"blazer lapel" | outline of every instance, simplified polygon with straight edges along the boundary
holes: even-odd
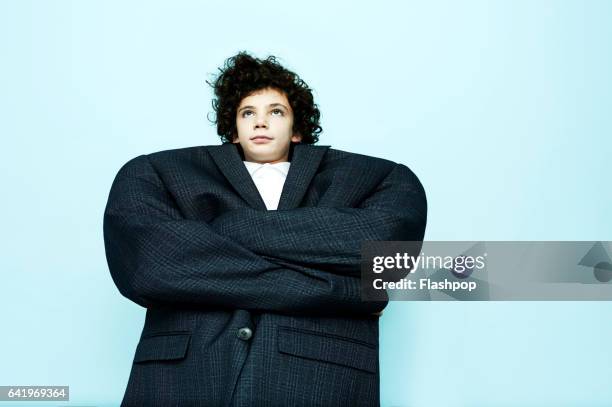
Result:
[[[316,146],[305,144],[295,144],[293,148],[291,163],[287,177],[284,184],[278,208],[278,210],[297,208],[304,196],[329,146]]]
[[[278,210],[297,208],[306,192],[329,146],[316,146],[304,144],[295,144],[293,148],[289,170],[283,188],[279,203]],[[259,192],[243,162],[241,155],[236,144],[230,143],[205,147],[212,157],[218,167],[241,197],[251,206],[256,209],[266,210],[265,204]]]
[[[208,151],[221,171],[241,197],[251,206],[256,209],[266,210],[265,204],[259,192],[243,162],[237,146],[232,143],[224,143],[226,144],[205,147]]]

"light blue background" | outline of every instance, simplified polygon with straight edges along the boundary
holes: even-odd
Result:
[[[207,118],[212,92],[204,82],[226,58],[245,48],[260,57],[274,54],[309,83],[322,110],[322,144],[399,161],[413,168],[425,186],[429,203],[428,240],[612,240],[611,134],[612,1],[438,1],[422,2],[258,1],[254,2],[38,1],[0,0],[0,118],[1,150],[0,251],[2,279],[0,285],[0,385],[71,385],[71,404],[117,405],[123,394],[145,311],[119,295],[107,270],[102,238],[102,215],[112,179],[123,162],[139,154],[187,146],[220,143]],[[612,404],[612,303],[392,303],[381,319],[381,401],[383,406],[596,406]]]

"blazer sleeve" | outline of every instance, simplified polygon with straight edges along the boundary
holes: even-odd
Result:
[[[211,224],[214,229],[257,254],[265,255],[271,258],[306,267],[312,267],[332,273],[356,276],[360,275],[360,259],[361,243],[365,241],[422,241],[424,236],[427,216],[427,205],[424,189],[415,174],[403,164],[396,164],[374,191],[356,208],[318,206],[266,212],[247,209],[231,211],[215,219]],[[249,230],[253,233],[244,234],[243,230]]]
[[[106,256],[111,275],[120,292],[129,299],[144,307],[149,307],[185,304],[208,307],[274,311],[292,314],[331,314],[360,313],[367,314],[378,311],[385,306],[379,302],[361,302],[359,280],[353,277],[331,275],[322,271],[289,264],[282,265],[268,261],[265,256],[258,255],[227,237],[218,234],[206,222],[184,219],[177,205],[146,156],[139,156],[122,167],[112,185],[104,215],[103,227]]]

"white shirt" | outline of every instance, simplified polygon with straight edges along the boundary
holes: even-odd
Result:
[[[243,161],[257,188],[268,210],[277,210],[284,183],[290,167],[290,162],[281,162],[272,164],[268,163],[261,164],[253,162]]]

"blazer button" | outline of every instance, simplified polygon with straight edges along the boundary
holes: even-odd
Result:
[[[252,331],[250,328],[244,327],[245,328],[240,328],[237,333],[238,338],[245,341],[250,339],[252,336]]]

